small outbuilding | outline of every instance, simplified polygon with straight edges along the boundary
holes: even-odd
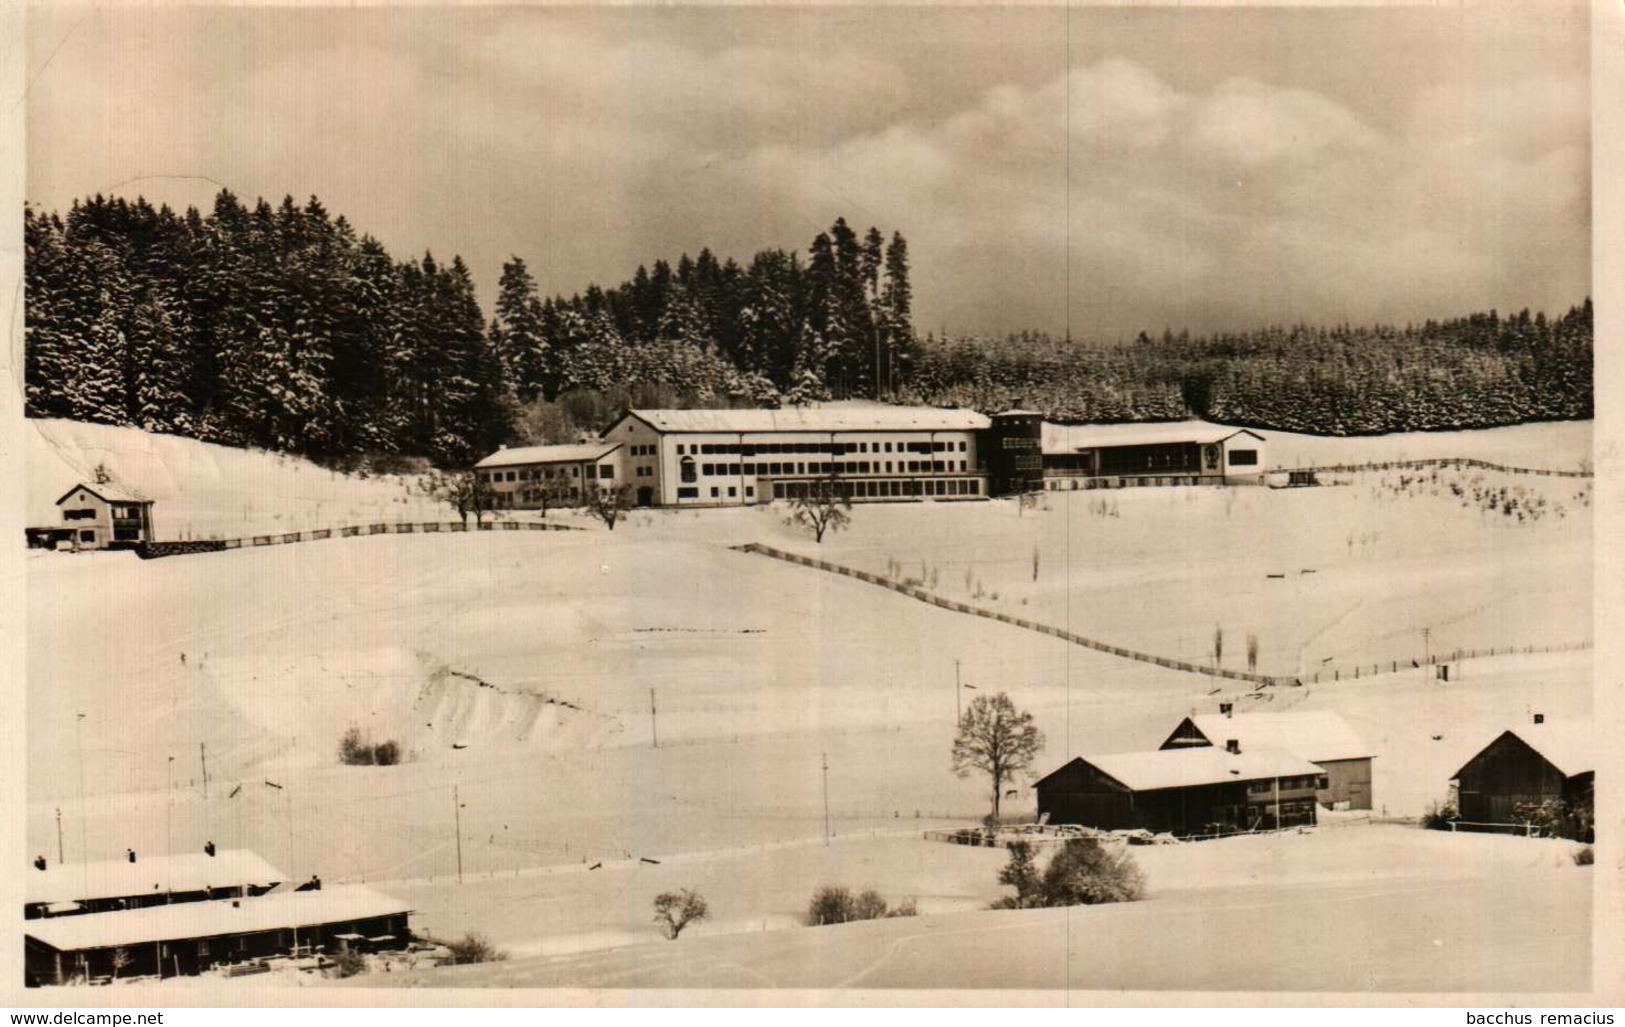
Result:
[[[1542,808],[1552,811],[1561,833],[1588,842],[1593,836],[1594,772],[1589,725],[1561,723],[1534,723],[1504,730],[1459,769],[1451,782],[1461,825],[1471,828],[1520,828],[1534,820]]]
[[[1336,809],[1372,810],[1372,752],[1341,716],[1329,711],[1290,711],[1282,712],[1227,713],[1186,717],[1161,746],[1162,750],[1223,745],[1233,740],[1243,749],[1278,749],[1298,755],[1321,768],[1326,786],[1317,790],[1316,798],[1324,807]]]
[[[31,545],[53,545],[59,542],[67,542],[80,549],[133,548],[137,543],[153,541],[152,501],[111,483],[80,484],[67,491],[55,504],[61,512],[61,525],[27,529]]]
[[[1068,426],[1044,423],[1041,439],[1043,477],[1047,490],[1158,485],[1262,485],[1266,483],[1265,437],[1251,430],[1193,421],[1182,422]]]
[[[1316,822],[1315,792],[1323,783],[1323,772],[1311,762],[1278,749],[1200,746],[1075,758],[1037,782],[1038,813],[1052,824],[1075,824],[1104,830],[1143,829],[1189,837],[1312,824]]]
[[[316,952],[336,953],[349,948],[394,949],[408,944],[410,908],[404,903],[360,884],[323,890],[278,892],[260,897],[177,904],[25,922],[25,965],[30,982],[46,985],[120,977],[193,975],[218,964]]]

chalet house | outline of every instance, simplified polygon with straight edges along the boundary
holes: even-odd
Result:
[[[29,529],[30,543],[51,544],[60,541],[70,542],[78,548],[95,549],[133,547],[136,543],[153,540],[152,517],[153,502],[111,483],[78,484],[57,500],[55,505],[61,510],[61,524],[56,527]]]
[[[268,957],[356,949],[402,948],[409,940],[409,908],[400,901],[358,884],[322,890],[281,891],[255,898],[224,899],[25,921],[25,970],[31,984],[58,984],[120,977],[192,975],[222,963],[239,963]]]
[[[1227,747],[1199,746],[1075,758],[1037,782],[1038,812],[1053,824],[1074,824],[1107,830],[1139,828],[1189,837],[1316,823],[1315,792],[1323,784],[1321,768],[1298,756],[1276,749],[1249,749],[1233,744]]]
[[[1223,745],[1234,739],[1244,751],[1254,749],[1278,749],[1294,753],[1319,767],[1326,783],[1315,795],[1322,806],[1333,809],[1372,810],[1372,751],[1338,714],[1325,711],[1204,714],[1184,719],[1162,745],[1162,750]]]
[[[1594,770],[1588,725],[1532,723],[1503,731],[1455,772],[1452,782],[1459,818],[1464,825],[1485,827],[1522,825],[1532,809],[1548,802],[1562,802],[1569,811],[1566,833],[1589,841],[1592,833]]]
[[[259,896],[288,879],[286,874],[249,850],[220,850],[212,855],[207,852],[187,853],[73,864],[52,864],[41,859],[24,879],[24,918],[28,920],[136,909],[151,906]]]

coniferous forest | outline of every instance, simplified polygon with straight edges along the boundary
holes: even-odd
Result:
[[[1481,313],[1411,325],[1271,328],[1198,337],[1169,331],[1109,346],[1022,332],[1002,339],[915,337],[908,246],[902,233],[857,232],[840,218],[803,252],[763,249],[745,265],[710,252],[640,267],[620,285],[543,298],[522,257],[505,263],[489,318],[462,259],[398,258],[317,201],[247,204],[223,190],[207,214],[100,196],[76,202],[66,215],[26,210],[26,412],[295,452],[337,466],[408,455],[461,466],[508,441],[566,441],[578,430],[597,428],[620,405],[778,405],[852,396],[996,410],[1022,404],[1059,421],[1161,420],[1197,416],[1233,424],[1326,434],[1455,429],[1592,416],[1592,311],[1589,299],[1561,315]]]

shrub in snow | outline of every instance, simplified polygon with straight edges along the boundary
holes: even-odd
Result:
[[[366,741],[358,728],[352,727],[342,737],[339,749],[340,761],[346,765],[394,765],[400,763],[400,748],[397,742],[390,740],[374,745]]]
[[[507,959],[507,954],[490,944],[483,936],[470,932],[458,940],[444,943],[445,947],[448,951],[450,963],[454,965],[503,961]]]
[[[1451,824],[1458,816],[1457,810],[1449,803],[1443,804],[1431,803],[1419,822],[1423,828],[1431,830],[1451,830]]]
[[[1024,840],[1010,844],[1011,858],[998,874],[1000,883],[1014,888],[1017,894],[997,900],[993,908],[1039,908],[1135,901],[1144,897],[1145,883],[1143,872],[1127,851],[1113,851],[1092,838],[1076,838],[1067,841],[1041,873],[1037,869],[1032,845]]]
[[[1572,858],[1575,864],[1581,866],[1589,866],[1594,864],[1594,853],[1592,847],[1588,845],[1581,848],[1572,854]]]
[[[825,886],[817,890],[810,901],[804,922],[808,927],[857,921],[918,915],[916,901],[910,897],[892,908],[876,890],[867,889],[856,895],[844,886]]]
[[[669,940],[675,940],[687,925],[709,918],[708,903],[699,893],[691,889],[682,889],[677,892],[661,893],[654,901],[655,921],[661,924],[663,932]]]

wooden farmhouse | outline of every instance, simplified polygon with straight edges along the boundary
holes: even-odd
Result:
[[[409,909],[404,903],[362,885],[344,885],[325,890],[282,891],[257,897],[182,903],[25,921],[25,968],[30,984],[57,984],[124,977],[192,975],[221,964],[237,964],[272,957],[318,952],[400,948],[409,941]]]
[[[1514,827],[1526,822],[1529,810],[1549,802],[1563,803],[1572,813],[1571,833],[1587,841],[1592,831],[1590,811],[1593,807],[1594,773],[1588,725],[1534,723],[1503,731],[1463,765],[1455,774],[1452,782],[1460,823],[1470,827]]]
[[[1036,783],[1038,810],[1052,824],[1073,824],[1108,830],[1137,828],[1189,837],[1310,824],[1316,822],[1316,790],[1324,785],[1322,769],[1307,760],[1278,749],[1248,749],[1233,744],[1229,747],[1199,746],[1075,758]]]
[[[1333,809],[1372,810],[1372,751],[1341,717],[1329,710],[1202,715],[1185,718],[1162,745],[1162,750],[1193,747],[1222,746],[1233,740],[1244,750],[1264,748],[1286,750],[1320,767],[1326,785],[1316,791],[1316,799],[1322,806]]]

